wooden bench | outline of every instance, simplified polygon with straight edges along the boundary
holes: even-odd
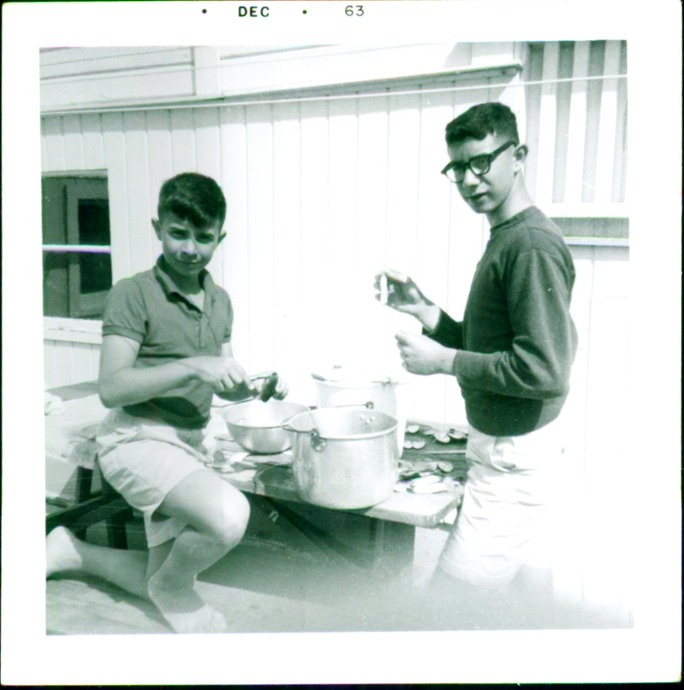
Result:
[[[108,545],[115,548],[127,549],[126,524],[132,516],[132,509],[120,495],[102,478],[100,490],[94,491],[92,489],[94,471],[83,467],[77,467],[76,494],[74,504],[58,508],[46,501],[46,535],[57,526],[65,526],[72,530],[78,538],[85,539],[88,528],[102,521],[106,522]]]
[[[84,539],[88,528],[102,521],[106,523],[108,545],[117,548],[127,548],[126,523],[132,516],[132,509],[125,501],[103,478],[95,461],[94,469],[81,466],[75,467],[76,479],[74,500],[46,499],[46,534],[58,526],[65,526],[72,530],[79,538]],[[93,381],[53,389],[49,392],[65,401],[72,400],[95,394],[97,390],[97,384]],[[93,489],[94,479],[97,474],[99,489]]]

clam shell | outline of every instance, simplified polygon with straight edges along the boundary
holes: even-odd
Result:
[[[431,484],[437,483],[441,482],[441,478],[433,474],[422,476],[411,481],[411,487],[413,487]]]
[[[444,483],[440,482],[439,483],[427,484],[420,485],[411,487],[411,492],[421,494],[428,494],[439,493],[448,491],[448,487]]]

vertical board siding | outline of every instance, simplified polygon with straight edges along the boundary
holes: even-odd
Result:
[[[526,176],[538,204],[543,206],[553,203],[578,204],[622,204],[625,200],[625,173],[624,169],[627,102],[627,89],[625,79],[615,77],[626,73],[626,43],[622,41],[569,42],[534,43],[530,45],[526,81],[533,82],[526,87],[528,124],[525,136],[530,150],[526,167]],[[586,77],[608,77],[588,81]],[[570,78],[572,82],[553,81]]]
[[[248,226],[247,148],[245,114],[244,108],[228,108],[220,111],[220,148],[222,179],[222,186],[227,199],[226,239],[222,243],[221,253],[224,261],[224,273],[216,278],[230,294],[234,309],[234,324],[232,340],[234,352],[237,358],[248,366],[249,342],[247,313],[249,300],[249,245],[247,233],[243,230]]]
[[[164,181],[170,178],[173,173],[171,146],[170,113],[166,111],[148,111],[146,115],[146,135],[144,143],[148,179],[144,181],[140,189],[140,195],[145,197],[147,217],[143,220],[148,244],[148,248],[143,257],[149,264],[155,259],[159,249],[159,244],[150,222],[152,218],[158,218],[157,210],[159,190]]]
[[[308,362],[303,348],[299,342],[314,320],[300,309],[303,288],[300,278],[304,266],[300,249],[302,241],[301,230],[301,137],[300,108],[298,104],[283,104],[274,106],[273,145],[273,227],[275,262],[273,273],[274,285],[279,286],[274,292],[274,314],[273,331],[274,353],[271,366],[291,382],[293,399],[307,399],[309,394],[305,382],[298,381],[297,373],[305,370]]]
[[[125,148],[126,139],[123,129],[123,117],[121,113],[104,113],[102,119],[105,159],[108,177],[110,219],[113,279],[116,280],[133,274],[132,265],[133,258],[129,241],[128,212],[129,195],[139,194],[139,190],[131,189],[126,173],[126,162],[128,154]]]
[[[101,169],[105,169],[105,159],[102,126],[102,116],[98,114],[85,114],[81,116],[81,125],[83,136],[84,163],[83,168],[86,170]]]
[[[153,232],[149,222],[152,215],[148,183],[149,177],[147,143],[146,114],[142,112],[130,112],[123,115],[124,146],[126,151],[125,162],[125,172],[127,183],[128,204],[127,209],[127,220],[129,247],[131,258],[131,274],[150,268],[150,252]]]
[[[627,82],[624,78],[617,83],[618,93],[618,107],[613,178],[612,200],[617,203],[627,198],[627,110]],[[621,42],[619,74],[627,74],[627,42]]]
[[[247,188],[250,192],[247,197],[248,231],[248,282],[249,300],[247,309],[249,344],[248,365],[252,371],[269,368],[273,361],[273,348],[274,296],[275,292],[274,275],[275,256],[273,237],[273,128],[271,106],[264,106],[248,111],[246,124],[247,146]]]
[[[188,109],[180,109],[178,110],[172,110],[170,114],[170,124],[172,135],[171,143],[172,163],[173,175],[179,172],[196,170],[195,134],[194,127],[194,114],[192,110]]]
[[[582,201],[588,203],[599,202],[602,200],[596,196],[596,179],[598,155],[599,150],[600,112],[602,85],[600,81],[593,80],[588,82],[587,93],[587,121],[585,145],[583,180],[583,192]],[[589,76],[594,77],[601,75],[604,63],[605,41],[594,41],[590,43],[589,64]]]
[[[336,287],[328,278],[329,271],[327,247],[327,237],[329,221],[329,175],[328,102],[302,104],[301,123],[301,187],[302,225],[301,232],[302,270],[299,277],[302,297],[301,309],[308,317],[309,326],[301,335],[302,344],[306,351],[308,362],[315,366],[322,357],[337,358],[340,354],[334,335],[334,322],[337,315],[330,305],[337,302]],[[308,366],[299,375],[305,377]]]
[[[619,93],[618,86],[620,79],[608,78],[602,82],[598,139],[596,175],[596,198],[601,201],[609,202],[613,199],[615,150],[617,139],[619,105],[618,100]],[[618,73],[620,65],[620,41],[607,41],[605,46],[604,61],[602,72],[605,75],[614,75]]]
[[[541,86],[538,144],[536,153],[540,174],[537,179],[535,197],[539,203],[553,198],[556,134],[558,110],[557,103],[557,83],[547,83]],[[552,43],[544,46],[541,80],[546,82],[550,82],[558,75],[559,65],[560,47],[558,43]]]
[[[328,270],[323,291],[332,298],[326,309],[331,313],[330,332],[334,337],[333,349],[328,350],[335,360],[342,362],[357,358],[360,350],[367,354],[373,333],[364,327],[368,320],[363,312],[364,297],[372,293],[372,272],[367,272],[367,267],[362,258],[365,253],[365,238],[359,238],[357,233],[358,219],[358,176],[359,162],[358,133],[358,105],[353,99],[329,103],[329,142],[328,155],[330,163],[329,185],[329,214],[327,232],[326,263]],[[340,324],[350,324],[345,328],[340,328]]]
[[[42,135],[45,141],[43,165],[43,172],[49,172],[66,170],[65,144],[62,127],[62,117],[51,117],[42,119]]]
[[[218,180],[222,180],[222,169],[220,151],[220,112],[218,108],[197,109],[194,113],[194,127],[196,135],[196,149],[197,171]],[[223,252],[217,252],[209,267],[213,275],[222,275],[224,268],[222,260]],[[156,198],[159,188],[159,184],[152,192],[152,200],[156,208]],[[169,179],[171,173],[161,179]]]
[[[80,170],[84,169],[85,165],[84,149],[82,131],[82,125],[80,116],[63,117],[64,154],[65,160],[65,169],[70,170]]]
[[[569,134],[572,91],[572,83],[566,82],[557,84],[557,100],[553,182],[552,199],[553,203],[562,203],[565,197],[566,177],[566,171],[568,163]],[[558,78],[563,79],[573,78],[573,43],[563,42],[559,45],[558,60]]]
[[[45,340],[44,345],[44,370],[45,388],[47,389],[80,382],[93,380],[97,378],[99,369],[99,345]]]
[[[574,44],[572,73],[578,81],[572,82],[569,109],[567,180],[563,201],[570,203],[580,203],[583,197],[583,186],[584,146],[580,144],[585,141],[586,136],[588,103],[587,98],[588,82],[582,79],[588,75],[590,46],[589,42],[579,42]]]

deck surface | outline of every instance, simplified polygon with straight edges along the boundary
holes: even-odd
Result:
[[[353,567],[340,568],[338,564],[323,565],[316,560],[264,539],[257,545],[247,540],[230,554],[202,575],[197,586],[199,595],[225,615],[232,633],[309,632],[369,632],[477,629],[481,627],[464,616],[462,610],[450,610],[441,605],[429,615],[413,590],[393,586],[383,577],[369,577],[367,570]],[[172,632],[154,606],[148,602],[128,594],[108,583],[92,576],[50,578],[46,584],[46,630],[49,635],[164,634]],[[557,612],[543,627],[556,628],[629,628],[632,624],[621,611],[578,609]],[[433,559],[441,547],[441,542],[418,544],[422,556]],[[519,629],[520,622],[500,615],[495,622],[498,629]],[[436,540],[444,536],[434,530],[424,530],[425,535]]]
[[[93,578],[54,579],[47,582],[47,634],[164,634],[172,632],[154,606],[148,602],[128,594],[104,581]],[[279,596],[206,582],[199,582],[196,589],[203,599],[225,615],[228,622],[228,632],[270,632],[354,630],[353,616],[346,616],[341,609]]]

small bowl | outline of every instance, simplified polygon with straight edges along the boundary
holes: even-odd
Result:
[[[282,452],[290,448],[292,443],[291,432],[286,431],[283,427],[284,423],[295,415],[310,409],[301,404],[275,399],[271,399],[266,402],[259,400],[252,400],[227,407],[223,412],[223,416],[231,436],[241,447],[250,452],[260,454],[273,454]]]

